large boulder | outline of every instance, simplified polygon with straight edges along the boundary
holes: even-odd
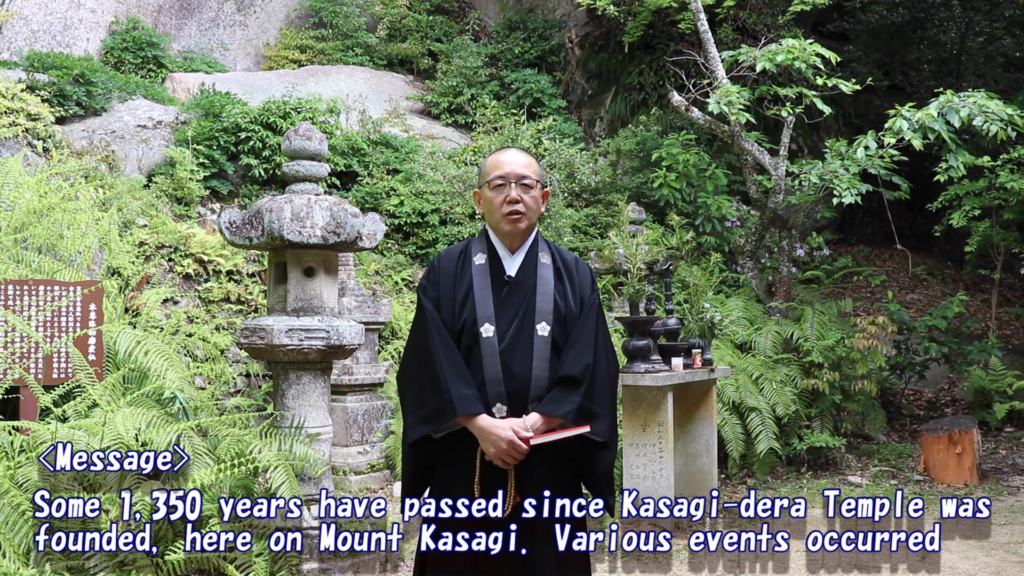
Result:
[[[422,94],[424,90],[415,84],[412,77],[358,66],[311,66],[293,70],[283,70],[252,72],[235,72],[214,74],[192,73],[170,73],[165,80],[165,85],[172,94],[182,100],[187,100],[197,93],[201,85],[237,95],[252,105],[258,105],[268,99],[289,94],[298,96],[317,95],[327,98],[339,98],[351,108],[342,120],[350,127],[355,127],[361,114],[374,119],[385,117],[392,111],[399,112],[398,124],[392,130],[420,138],[438,140],[442,145],[453,147],[470,143],[469,136],[423,115],[425,108],[422,103],[410,98],[413,94]]]
[[[33,149],[14,139],[9,138],[7,139],[0,139],[0,159],[14,157],[23,154],[21,158],[24,166],[29,166],[40,165],[46,160],[36,153]]]
[[[123,172],[128,175],[149,176],[155,167],[166,159],[166,149],[174,143],[173,130],[185,120],[186,116],[177,108],[154,103],[144,99],[137,99],[115,104],[104,114],[74,122],[60,127],[62,134],[72,149],[112,152],[122,167]]]

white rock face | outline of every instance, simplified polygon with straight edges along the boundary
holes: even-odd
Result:
[[[327,98],[339,98],[352,109],[343,120],[348,126],[355,127],[361,113],[375,119],[384,117],[390,112],[397,112],[405,126],[404,133],[421,138],[439,140],[444,146],[453,147],[470,143],[469,136],[422,115],[424,108],[422,103],[410,98],[413,94],[424,93],[409,76],[357,66],[311,66],[293,70],[283,70],[252,72],[235,72],[215,74],[191,73],[177,73],[166,76],[165,85],[174,96],[184,101],[195,95],[203,84],[220,91],[231,92],[253,105],[258,105],[268,99],[289,94],[300,96],[317,95]]]
[[[0,28],[0,59],[15,59],[19,51],[32,47],[38,50],[99,55],[102,40],[107,36],[110,23],[118,18],[135,15],[171,38],[171,48],[176,51],[195,50],[210,52],[231,70],[257,70],[265,59],[263,52],[264,44],[277,42],[281,28],[297,23],[303,16],[302,7],[306,0],[197,0],[179,1],[153,0],[17,0],[6,7],[16,15]]]
[[[22,83],[26,82],[31,78],[41,81],[48,82],[49,78],[46,74],[36,73],[29,74],[21,70],[13,69],[15,70],[0,70],[0,79],[7,80],[18,83],[18,82]]]
[[[173,130],[187,118],[179,109],[154,103],[141,98],[131,101],[115,104],[104,114],[68,124],[60,127],[61,132],[72,149],[111,150],[121,165],[125,174],[149,176],[155,167],[166,159],[165,149],[174,143]]]

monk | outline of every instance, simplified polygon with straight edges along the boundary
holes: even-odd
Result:
[[[482,160],[473,200],[485,223],[479,234],[441,251],[428,265],[418,285],[416,311],[396,379],[403,416],[402,501],[426,497],[439,503],[443,499],[501,499],[503,517],[423,519],[414,570],[415,575],[479,574],[550,575],[591,575],[590,554],[557,548],[556,524],[570,524],[572,533],[587,530],[586,518],[542,518],[542,504],[547,497],[553,515],[555,498],[582,498],[584,487],[592,498],[602,498],[607,514],[614,514],[614,470],[617,448],[617,360],[592,269],[580,258],[543,237],[538,225],[551,197],[540,164],[530,153],[517,148],[501,148]],[[439,543],[445,533],[468,532],[468,542],[480,532],[503,532],[502,551],[444,551]],[[530,439],[547,431],[590,425],[590,432],[531,447]],[[533,498],[533,518],[524,502]],[[515,550],[508,550],[514,532]]]

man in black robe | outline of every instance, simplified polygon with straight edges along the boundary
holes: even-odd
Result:
[[[541,518],[545,497],[553,515],[557,498],[583,498],[583,486],[593,498],[602,498],[607,514],[614,514],[614,467],[618,441],[616,408],[618,364],[592,270],[582,259],[543,239],[537,225],[550,196],[541,167],[532,155],[515,147],[494,151],[480,164],[479,187],[472,194],[486,225],[479,235],[444,250],[432,260],[419,282],[417,308],[397,377],[403,420],[402,502],[424,496],[433,500],[481,497],[493,501],[501,491],[507,496],[511,473],[517,500],[505,518],[423,518],[414,570],[417,575],[467,574],[591,575],[590,554],[557,549],[555,523],[571,525],[571,535],[587,529],[586,518]],[[424,551],[424,527],[437,525],[431,538],[436,545],[444,532],[468,531],[471,540],[479,532],[504,532],[501,553]],[[529,447],[528,438],[554,429],[590,425],[590,433]],[[537,517],[523,518],[523,499],[534,498]],[[509,552],[509,537],[515,526],[515,551]]]

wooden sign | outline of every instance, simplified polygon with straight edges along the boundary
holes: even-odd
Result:
[[[103,352],[102,336],[99,328],[103,323],[103,291],[99,281],[68,282],[35,279],[31,280],[12,280],[0,282],[0,382],[20,386],[19,420],[34,420],[38,414],[36,396],[25,385],[27,379],[42,385],[55,385],[67,382],[75,376],[69,345],[81,353],[98,378],[102,378]]]

